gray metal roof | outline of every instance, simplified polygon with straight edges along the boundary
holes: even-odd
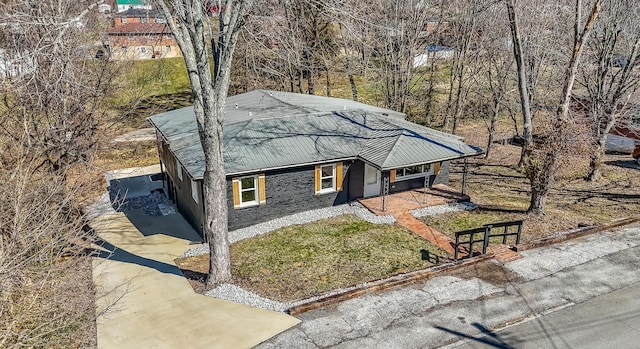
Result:
[[[479,154],[482,150],[465,144],[459,137],[434,130],[403,120],[403,114],[347,100],[308,95],[259,90],[228,98],[224,127],[225,171],[228,175],[297,166],[307,164],[359,158],[382,170],[438,161]],[[204,173],[204,157],[192,106],[150,117],[150,121],[170,144],[170,149],[193,178],[201,178]]]

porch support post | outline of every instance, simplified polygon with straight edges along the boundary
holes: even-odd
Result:
[[[423,204],[426,204],[427,202],[428,197],[427,190],[429,179],[430,175],[425,175],[424,179],[423,194]]]
[[[466,193],[466,186],[467,176],[468,162],[468,158],[464,158],[463,176],[462,181],[462,186],[461,191],[464,196]]]
[[[390,181],[390,175],[388,171],[382,173],[382,181],[381,185],[382,185],[381,191],[382,209],[383,212],[387,210],[387,197],[389,193]]]

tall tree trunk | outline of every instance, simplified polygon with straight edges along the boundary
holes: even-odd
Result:
[[[326,64],[324,67],[325,68],[326,80],[325,79],[326,86],[326,95],[327,97],[331,97],[331,87],[329,71],[329,70]]]
[[[518,86],[520,98],[521,109],[523,120],[523,134],[524,142],[519,163],[519,167],[524,164],[525,156],[527,152],[527,148],[532,146],[533,142],[532,125],[532,114],[530,104],[530,98],[527,86],[527,78],[524,53],[522,49],[518,20],[515,10],[516,0],[505,0],[508,14],[511,32],[513,49],[518,75]]]
[[[601,177],[601,169],[603,162],[604,155],[606,148],[607,135],[612,128],[615,124],[617,118],[615,116],[614,111],[612,111],[607,119],[607,123],[604,128],[595,133],[598,137],[591,151],[590,157],[589,172],[585,179],[588,181],[598,181]],[[597,123],[594,127],[600,127]]]
[[[548,195],[548,188],[542,188],[539,190],[533,187],[532,189],[530,200],[530,207],[528,213],[539,215],[544,214],[544,208],[546,207],[546,203]]]
[[[554,182],[558,169],[559,158],[566,145],[566,141],[570,123],[569,116],[569,109],[573,87],[580,59],[586,42],[601,9],[601,0],[596,0],[584,28],[580,30],[581,24],[581,0],[576,0],[576,13],[574,46],[571,58],[565,74],[561,102],[558,108],[553,130],[548,140],[545,148],[541,151],[529,147],[528,151],[543,153],[534,160],[528,156],[526,161],[532,161],[526,166],[530,169],[528,174],[531,184],[532,198],[528,212],[537,214],[544,213],[545,209],[546,198]]]
[[[496,131],[496,126],[498,118],[499,112],[499,101],[494,101],[494,105],[492,109],[492,115],[489,128],[489,133],[485,154],[485,158],[489,158]]]
[[[231,279],[231,268],[228,237],[228,219],[226,189],[226,174],[224,168],[224,156],[223,131],[224,113],[230,81],[230,74],[233,55],[244,16],[252,4],[253,0],[225,0],[218,22],[219,29],[217,38],[210,38],[213,61],[213,71],[209,59],[207,34],[213,29],[207,27],[207,15],[202,2],[197,0],[186,0],[174,2],[155,0],[163,14],[182,51],[189,76],[194,104],[194,111],[205,158],[205,169],[203,181],[203,202],[205,213],[203,231],[210,248],[210,267],[206,282],[208,289]]]
[[[354,77],[353,73],[349,73],[348,76],[352,94],[352,98],[354,101],[358,101],[358,91],[356,83]]]

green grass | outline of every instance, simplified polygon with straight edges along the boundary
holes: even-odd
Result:
[[[235,283],[269,298],[284,301],[290,301],[308,297],[348,286],[430,266],[431,262],[422,260],[420,249],[427,249],[431,253],[446,257],[446,253],[408,231],[396,225],[378,225],[367,222],[353,216],[342,216],[313,223],[286,227],[265,235],[235,243],[231,247],[232,271]]]
[[[143,89],[146,94],[151,96],[168,95],[175,93],[179,93],[190,90],[189,81],[184,61],[181,57],[150,60],[139,60],[119,63],[123,65],[121,68],[124,74],[123,79],[126,79],[129,88],[136,89]]]

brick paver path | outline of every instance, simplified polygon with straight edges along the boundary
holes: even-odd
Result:
[[[423,207],[446,204],[451,202],[468,201],[469,197],[463,194],[455,192],[452,188],[440,184],[426,190],[421,189],[413,190],[393,194],[386,196],[386,210],[382,210],[382,197],[377,197],[358,200],[371,211],[378,215],[386,215],[390,214],[394,216],[398,224],[406,228],[452,255],[454,254],[455,241],[448,236],[425,224],[413,216],[409,211]],[[503,263],[520,258],[519,254],[511,250],[505,245],[491,245],[487,252],[493,254],[499,262]],[[469,253],[468,248],[461,247],[458,252],[458,257],[463,258]]]
[[[425,224],[411,215],[408,211],[403,211],[401,212],[394,212],[392,213],[398,224],[410,230],[416,234],[432,243],[451,254],[454,254],[454,247],[455,243],[453,239]]]

